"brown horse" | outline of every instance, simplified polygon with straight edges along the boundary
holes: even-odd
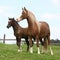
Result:
[[[34,13],[32,13],[24,8],[22,13],[21,17],[18,18],[17,21],[25,19],[27,19],[28,25],[28,35],[30,46],[30,52],[33,53],[33,50],[32,45],[33,47],[32,43],[32,39],[34,36],[37,42],[38,52],[38,54],[40,54],[39,45],[39,30],[40,32],[39,22],[38,22],[33,14]]]
[[[29,50],[29,46],[28,35],[27,36],[28,32],[27,34],[28,30],[27,28],[23,28],[20,26],[19,25],[17,22],[17,20],[16,22],[14,18],[9,18],[9,19],[8,23],[7,28],[10,28],[12,25],[13,31],[14,29],[14,34],[16,38],[18,49],[19,47],[18,52],[22,51],[21,50],[20,45],[21,41],[21,38],[25,38],[25,40],[27,44],[27,52]]]
[[[51,44],[50,43],[50,30],[49,25],[45,22],[38,22],[35,17],[33,13],[28,10],[24,7],[24,9],[22,9],[22,15],[18,18],[16,19],[18,22],[24,19],[27,19],[28,25],[28,33],[30,40],[31,44],[32,43],[31,39],[34,37],[37,37],[35,38],[37,42],[38,52],[38,54],[40,54],[39,45],[39,38],[42,43],[42,38],[44,38],[44,48],[47,49],[47,45]],[[50,47],[51,53],[52,51]],[[53,54],[52,52],[51,54]],[[31,46],[32,48],[32,45]]]

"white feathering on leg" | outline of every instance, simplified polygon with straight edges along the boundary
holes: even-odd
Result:
[[[40,50],[38,46],[38,54],[40,54]]]
[[[53,52],[50,46],[50,51],[52,56],[53,54]]]
[[[20,49],[18,49],[18,52],[20,52]]]
[[[17,52],[22,52],[22,48],[21,48],[17,50],[19,51]]]
[[[33,47],[30,47],[30,53],[33,53]]]

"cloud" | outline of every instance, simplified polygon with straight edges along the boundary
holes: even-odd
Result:
[[[55,4],[56,4],[60,3],[58,1],[60,0],[53,0],[51,1]]]
[[[48,13],[44,14],[41,16],[43,20],[44,19],[46,18],[51,19],[58,19],[59,21],[60,17],[60,14],[55,14]]]
[[[58,6],[60,4],[60,0],[51,0],[54,6]]]
[[[56,39],[60,39],[60,28],[56,26],[52,26],[51,29],[51,38]]]
[[[7,6],[0,6],[0,14],[4,12],[10,8]]]
[[[0,15],[5,17],[9,16],[13,16],[13,13],[10,12],[12,8],[13,7],[7,6],[0,6]]]
[[[53,15],[51,14],[45,13],[47,14],[43,14],[42,17],[43,18],[51,18],[49,19],[53,18]]]

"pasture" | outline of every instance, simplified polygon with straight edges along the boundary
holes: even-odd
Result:
[[[47,54],[42,54],[38,55],[37,53],[37,49],[35,44],[34,46],[34,52],[35,53],[31,54],[30,53],[26,51],[26,45],[24,45],[26,44],[22,45],[23,52],[17,52],[18,48],[16,44],[1,44],[0,42],[0,60],[60,60],[60,46],[53,46],[55,45],[52,46],[54,53],[53,57],[52,55],[51,57],[49,50]]]

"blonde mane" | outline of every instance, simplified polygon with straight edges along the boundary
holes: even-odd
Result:
[[[40,26],[39,22],[36,18],[34,14],[28,10],[28,17],[29,15],[31,22],[32,20],[33,26],[35,21],[35,24],[36,22],[39,32],[40,30]]]

